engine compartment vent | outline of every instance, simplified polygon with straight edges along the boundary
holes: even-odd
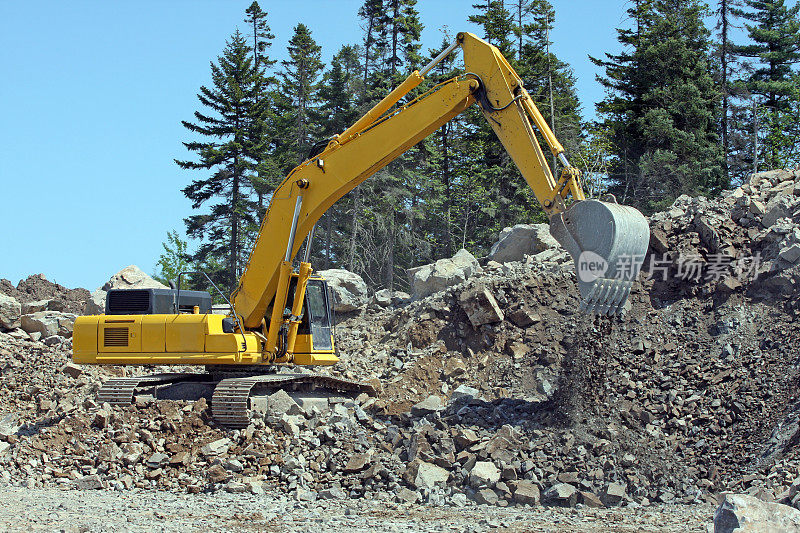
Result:
[[[151,292],[147,290],[142,290],[132,289],[130,290],[116,290],[108,292],[107,309],[107,314],[144,314],[149,312],[151,307]]]
[[[129,328],[125,327],[104,327],[104,347],[128,347]]]

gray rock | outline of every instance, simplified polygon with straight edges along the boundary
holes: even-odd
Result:
[[[372,302],[376,304],[381,307],[389,307],[392,303],[392,298],[393,292],[387,289],[383,289],[378,291],[373,295]]]
[[[494,464],[493,462],[485,461],[477,461],[471,470],[469,476],[469,482],[472,487],[492,486],[499,481],[501,472]]]
[[[467,315],[471,323],[475,328],[483,325],[503,321],[504,315],[492,294],[484,287],[477,288],[465,291],[459,296],[459,303],[461,307]]]
[[[441,398],[435,395],[431,395],[420,402],[411,407],[411,414],[418,416],[424,416],[428,414],[442,410],[444,407]]]
[[[521,480],[516,482],[516,487],[513,493],[513,498],[515,502],[525,505],[538,505],[540,502],[540,492],[538,487],[532,482],[528,480]]]
[[[102,287],[103,292],[112,289],[152,288],[168,289],[168,287],[155,280],[140,269],[134,265],[126,267],[111,277]]]
[[[451,401],[456,401],[460,399],[467,398],[478,398],[480,395],[480,390],[462,384],[456,388],[453,392],[451,396]]]
[[[107,292],[101,289],[96,289],[95,291],[91,292],[85,301],[83,311],[84,315],[97,315],[105,313],[105,307]]]
[[[434,263],[412,268],[407,270],[414,300],[422,298],[463,282],[482,270],[476,258],[464,249],[460,249],[452,258],[439,260]]]
[[[247,484],[241,482],[233,481],[229,481],[225,486],[225,491],[229,493],[243,493],[251,491]]]
[[[301,416],[295,416],[284,414],[277,421],[276,425],[282,429],[286,434],[295,437],[299,436],[301,426],[304,425],[305,419]]]
[[[489,488],[485,488],[477,491],[474,496],[474,499],[477,503],[487,505],[495,505],[499,501],[499,497],[495,491]]]
[[[520,261],[526,255],[534,255],[551,249],[560,248],[559,244],[550,234],[548,224],[520,224],[503,229],[500,234],[499,239],[493,246],[489,255],[490,259],[500,262]]]
[[[317,499],[317,494],[312,490],[306,489],[302,487],[298,487],[295,492],[294,496],[297,501],[312,502]]]
[[[608,484],[601,496],[602,502],[607,506],[614,506],[620,504],[625,496],[626,490],[625,486],[621,484],[612,482]]]
[[[104,487],[103,483],[101,479],[96,473],[92,475],[85,476],[74,481],[75,488],[79,490],[91,490],[100,489]]]
[[[351,312],[365,305],[368,301],[367,285],[359,275],[344,269],[330,269],[317,272],[318,274],[327,280],[334,297],[333,307],[336,312]]]
[[[557,483],[548,489],[542,496],[542,501],[548,504],[569,507],[574,507],[577,502],[577,489],[573,486],[567,483]]]
[[[421,461],[420,461],[418,466],[416,475],[414,479],[414,485],[418,488],[432,488],[438,484],[446,484],[449,477],[449,471],[443,468],[433,464]]]
[[[783,504],[765,502],[751,496],[742,494],[725,494],[719,506],[715,512],[713,521],[714,533],[753,532],[753,533],[764,532],[800,531],[800,511]]]
[[[52,346],[60,344],[66,340],[65,338],[59,335],[52,335],[42,340],[43,343],[48,346]]]
[[[20,327],[21,305],[17,300],[12,297],[0,294],[0,329],[5,329],[10,330]]]
[[[84,371],[79,366],[74,364],[70,362],[62,367],[62,372],[68,375],[73,378],[79,377]]]
[[[280,389],[269,396],[267,400],[267,413],[272,416],[279,417],[283,415],[298,415],[302,414],[303,410],[291,396],[284,389]]]
[[[42,339],[56,335],[68,338],[72,336],[73,326],[77,315],[52,311],[43,311],[27,315],[22,315],[20,318],[21,328],[29,334],[36,332],[40,334]]]
[[[396,493],[396,497],[397,501],[412,504],[417,502],[420,497],[418,493],[407,488],[403,487]]]
[[[405,292],[397,291],[391,291],[387,289],[383,289],[376,292],[373,296],[371,302],[381,307],[385,308],[387,307],[400,305],[410,300],[411,296]]]
[[[233,443],[230,439],[226,438],[222,438],[211,442],[205,445],[201,449],[201,454],[208,456],[220,455],[227,452]]]
[[[784,194],[776,196],[769,201],[766,206],[766,211],[761,220],[761,224],[766,228],[773,226],[779,219],[789,217],[791,216],[792,210],[797,203],[797,201],[794,197]]]
[[[223,463],[223,468],[228,471],[235,472],[242,472],[244,468],[243,464],[237,459],[229,459]]]
[[[330,488],[318,492],[318,499],[322,500],[337,499],[346,499],[347,495],[342,489],[342,488],[334,485]],[[403,490],[409,490],[407,489],[400,489]]]
[[[158,468],[166,464],[169,460],[169,456],[160,452],[156,452],[149,457],[145,463],[148,467],[153,469]]]
[[[782,249],[779,253],[779,257],[783,260],[789,263],[793,264],[797,263],[800,258],[800,244],[793,244],[793,245]]]
[[[15,413],[9,413],[0,417],[0,437],[5,438],[16,433],[19,429],[19,416]]]

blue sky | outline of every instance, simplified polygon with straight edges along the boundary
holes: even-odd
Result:
[[[0,1],[0,64],[3,73],[0,85],[0,226],[3,230],[0,275],[14,283],[36,272],[69,287],[97,288],[121,268],[133,263],[152,274],[167,231],[177,229],[183,234],[183,219],[192,209],[180,190],[199,174],[178,169],[172,159],[188,157],[181,142],[189,137],[179,121],[190,118],[198,106],[196,95],[200,86],[209,83],[209,62],[218,56],[231,32],[242,25],[243,13],[252,0],[189,0],[122,2],[18,2]],[[625,23],[625,2],[614,0],[554,0],[557,25],[552,37],[555,53],[574,68],[585,116],[604,95],[587,56],[617,49],[615,28]],[[273,54],[282,60],[293,26],[301,21],[310,27],[327,60],[343,44],[359,42],[361,35],[356,14],[361,0],[297,0],[292,2],[263,0],[260,5],[268,12],[275,39]],[[462,30],[480,32],[466,21],[475,0],[420,0],[418,6],[424,23],[423,42],[426,48],[440,45],[443,25],[453,34]]]

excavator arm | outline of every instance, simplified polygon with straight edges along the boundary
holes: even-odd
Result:
[[[329,143],[323,151],[295,168],[275,190],[247,265],[232,299],[234,311],[240,317],[246,329],[264,331],[265,352],[275,352],[281,324],[285,324],[284,309],[289,298],[289,278],[292,274],[292,260],[320,217],[339,199],[369,177],[476,102],[480,105],[484,115],[550,218],[552,233],[575,259],[584,309],[610,314],[617,312],[627,298],[632,281],[643,259],[649,239],[649,229],[645,218],[635,209],[611,203],[585,199],[580,183],[580,173],[568,163],[562,147],[538,110],[519,77],[497,48],[469,33],[459,33],[456,42],[420,72],[415,71],[406,80],[353,125]],[[459,46],[463,49],[466,73],[439,85],[407,104],[393,107],[421,82],[434,65]],[[564,167],[560,177],[553,176],[536,136],[537,129]],[[299,310],[302,306],[303,280],[311,271],[306,259],[301,264],[300,277],[295,290],[293,307]],[[289,321],[295,331],[298,319],[293,310]],[[568,209],[565,201],[570,197],[574,202]],[[265,316],[271,305],[272,312],[267,323]],[[634,265],[618,264],[622,258]]]

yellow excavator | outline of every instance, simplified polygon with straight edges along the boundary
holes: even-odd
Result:
[[[420,71],[416,71],[349,128],[292,171],[275,191],[244,273],[229,302],[229,315],[212,314],[209,293],[176,289],[109,290],[105,315],[79,317],[74,325],[73,362],[81,364],[145,365],[205,365],[209,373],[179,373],[109,379],[98,393],[99,400],[117,404],[131,403],[138,390],[191,381],[213,383],[211,410],[217,422],[234,428],[248,425],[249,398],[260,390],[317,388],[358,393],[372,391],[368,384],[313,374],[274,372],[279,365],[334,365],[337,361],[330,297],[325,280],[313,274],[308,253],[315,223],[338,199],[476,102],[550,219],[550,232],[574,259],[583,310],[603,314],[617,314],[623,308],[650,241],[648,223],[638,210],[614,202],[584,198],[579,171],[568,162],[563,149],[534,103],[522,81],[496,47],[469,33],[459,33],[455,42]],[[397,105],[439,62],[459,47],[463,50],[465,73],[440,84],[407,103]],[[557,178],[551,171],[536,136],[537,130],[563,167]],[[293,260],[306,239],[305,256],[295,270]]]

